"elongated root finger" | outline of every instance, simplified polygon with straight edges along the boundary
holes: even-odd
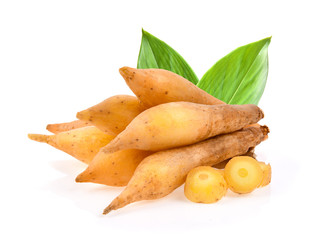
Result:
[[[89,126],[91,125],[87,122],[79,120],[74,120],[76,121],[62,123],[54,124],[48,124],[46,127],[47,130],[55,134],[63,132],[68,131],[79,128]]]
[[[48,143],[49,139],[50,136],[46,135],[38,134],[28,134],[29,139],[39,142],[41,142]]]

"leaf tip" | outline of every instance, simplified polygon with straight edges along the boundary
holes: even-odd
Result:
[[[272,37],[272,36],[265,38],[266,42],[269,44],[270,44]]]
[[[142,35],[145,36],[150,36],[151,34],[145,30],[144,29],[143,27],[142,29]]]

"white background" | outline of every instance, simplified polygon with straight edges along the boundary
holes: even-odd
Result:
[[[1,185],[0,212],[1,226],[0,239],[99,239],[146,238],[161,239],[172,238],[249,239],[280,239],[302,237],[313,239],[325,239],[325,180],[326,158],[324,153],[325,145],[325,60],[326,40],[325,27],[326,19],[323,1],[168,1],[74,1],[70,0],[44,1],[0,1],[0,80],[1,168],[0,181]],[[123,66],[136,67],[142,28],[168,43],[184,57],[200,78],[216,61],[237,47],[271,36],[272,40],[269,48],[270,70],[265,92],[259,104],[266,114],[262,123],[271,127],[270,139],[257,147],[258,159],[272,164],[273,176],[270,186],[257,190],[251,194],[239,196],[230,192],[219,203],[207,205],[190,203],[184,196],[182,187],[163,199],[136,203],[103,217],[102,211],[123,189],[91,184],[74,183],[74,179],[86,166],[64,153],[45,145],[28,140],[27,133],[47,133],[45,129],[46,124],[73,120],[77,111],[83,110],[115,94],[132,94],[119,74],[118,69]]]

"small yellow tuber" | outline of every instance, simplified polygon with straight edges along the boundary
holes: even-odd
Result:
[[[226,165],[224,171],[225,173],[225,178],[227,182],[229,187],[233,192],[240,193],[250,193],[260,185],[262,181],[263,177],[263,171],[260,166],[257,160],[251,157],[247,156],[240,156],[232,158]]]
[[[222,171],[209,166],[201,166],[193,169],[188,173],[185,184],[184,191],[185,195],[190,201],[198,203],[212,203],[216,202],[222,198],[226,193],[228,187],[223,175]]]

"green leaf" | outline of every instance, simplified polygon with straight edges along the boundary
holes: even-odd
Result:
[[[268,47],[272,37],[270,37],[238,48],[221,59],[207,71],[197,85],[199,87],[219,99],[229,104],[255,104],[257,105],[263,93],[265,87],[268,74]]]
[[[137,68],[141,69],[156,68],[168,70],[182,76],[197,85],[198,79],[196,75],[186,61],[177,52],[164,42],[147,32],[142,29],[142,40],[139,54],[138,59]]]

